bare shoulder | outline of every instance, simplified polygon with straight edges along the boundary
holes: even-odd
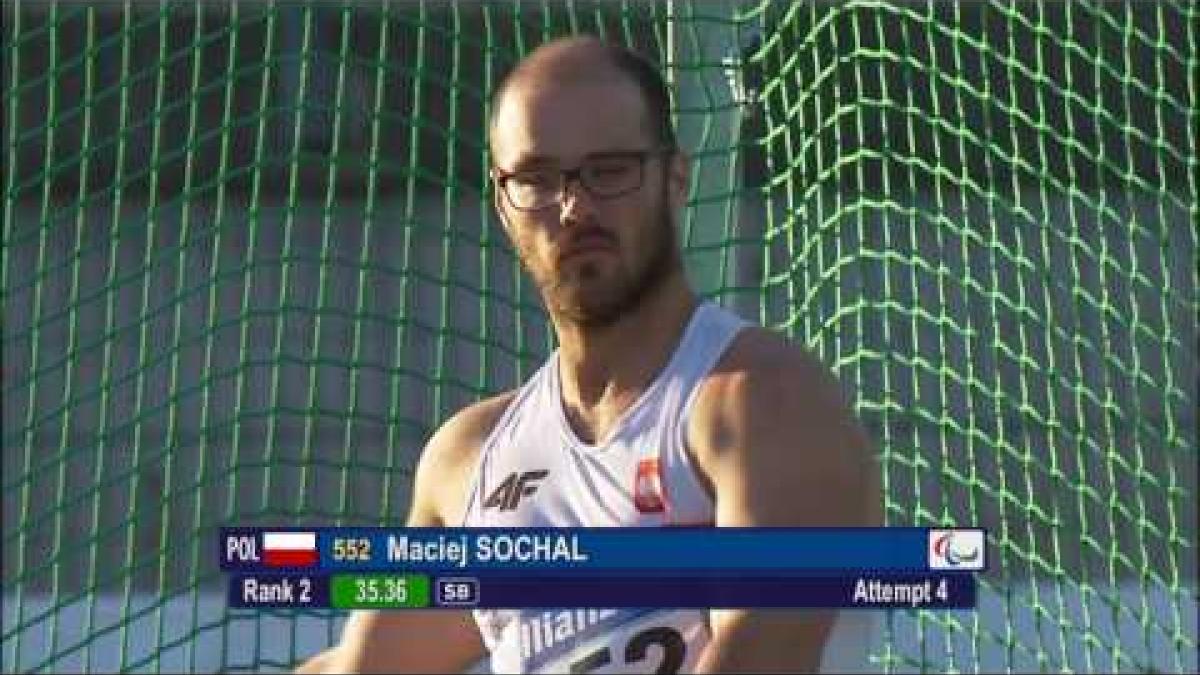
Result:
[[[515,395],[517,390],[512,390],[482,400],[469,405],[460,410],[443,423],[430,439],[422,456],[422,462],[444,467],[450,467],[465,464],[473,464],[477,457],[482,443],[498,421]]]
[[[516,389],[468,405],[449,418],[432,436],[422,452],[416,472],[413,503],[409,518],[410,526],[438,526],[455,525],[460,521],[467,497],[469,478],[478,458],[483,443],[501,417],[516,394]]]
[[[718,501],[718,524],[751,525],[854,525],[874,522],[876,469],[869,439],[852,411],[846,393],[830,369],[814,355],[771,330],[753,327],[742,330],[701,386],[687,426],[688,447]]]
[[[752,404],[770,404],[773,409],[787,403],[809,403],[790,413],[802,413],[818,402],[824,405],[845,405],[845,400],[840,385],[830,370],[814,355],[776,332],[759,327],[748,327],[740,332],[707,378],[698,395],[696,414],[702,420],[715,421],[730,414],[738,415],[740,406]]]
[[[485,654],[478,630],[467,611],[423,610],[400,612],[360,611],[352,612],[346,623],[341,640],[335,647],[319,654],[302,665],[296,672],[462,672]],[[467,494],[470,473],[475,465],[482,444],[515,395],[510,391],[467,406],[448,419],[432,436],[423,450],[417,467],[408,525],[418,527],[458,525]],[[437,649],[427,648],[434,643],[439,644]]]

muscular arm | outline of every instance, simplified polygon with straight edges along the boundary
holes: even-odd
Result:
[[[757,331],[741,337],[705,385],[689,427],[689,438],[699,466],[711,483],[716,502],[716,525],[724,527],[759,526],[866,526],[879,524],[879,496],[877,472],[866,437],[844,403],[837,382],[820,363],[774,336]],[[835,616],[834,612],[814,610],[713,610],[710,616],[713,638],[697,665],[700,672],[816,672]]]
[[[486,651],[470,612],[449,610],[364,611],[351,612],[338,644],[306,661],[295,671],[302,673],[351,673],[462,672],[481,658]],[[511,398],[504,395],[468,407],[448,421],[427,444],[417,468],[412,503],[407,524],[411,527],[438,527],[459,524],[465,507],[469,478],[483,440]]]

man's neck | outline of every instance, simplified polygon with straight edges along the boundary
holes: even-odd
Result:
[[[696,296],[688,287],[681,273],[667,278],[662,286],[648,294],[638,307],[611,325],[600,328],[588,328],[554,320],[560,345],[559,354],[563,399],[568,408],[584,411],[613,404],[622,407],[636,399],[670,359],[698,303]]]

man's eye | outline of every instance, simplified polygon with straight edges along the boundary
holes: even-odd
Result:
[[[549,172],[522,172],[513,176],[512,179],[518,186],[535,188],[552,186],[556,180],[555,175]]]
[[[631,171],[631,165],[627,162],[617,162],[615,161],[596,164],[588,168],[589,173],[594,177],[599,178],[609,178],[620,177]]]

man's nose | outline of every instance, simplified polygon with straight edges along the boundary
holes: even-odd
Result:
[[[575,224],[585,219],[594,213],[594,204],[591,196],[578,176],[564,177],[564,182],[561,189],[560,206],[560,220],[565,225]]]

